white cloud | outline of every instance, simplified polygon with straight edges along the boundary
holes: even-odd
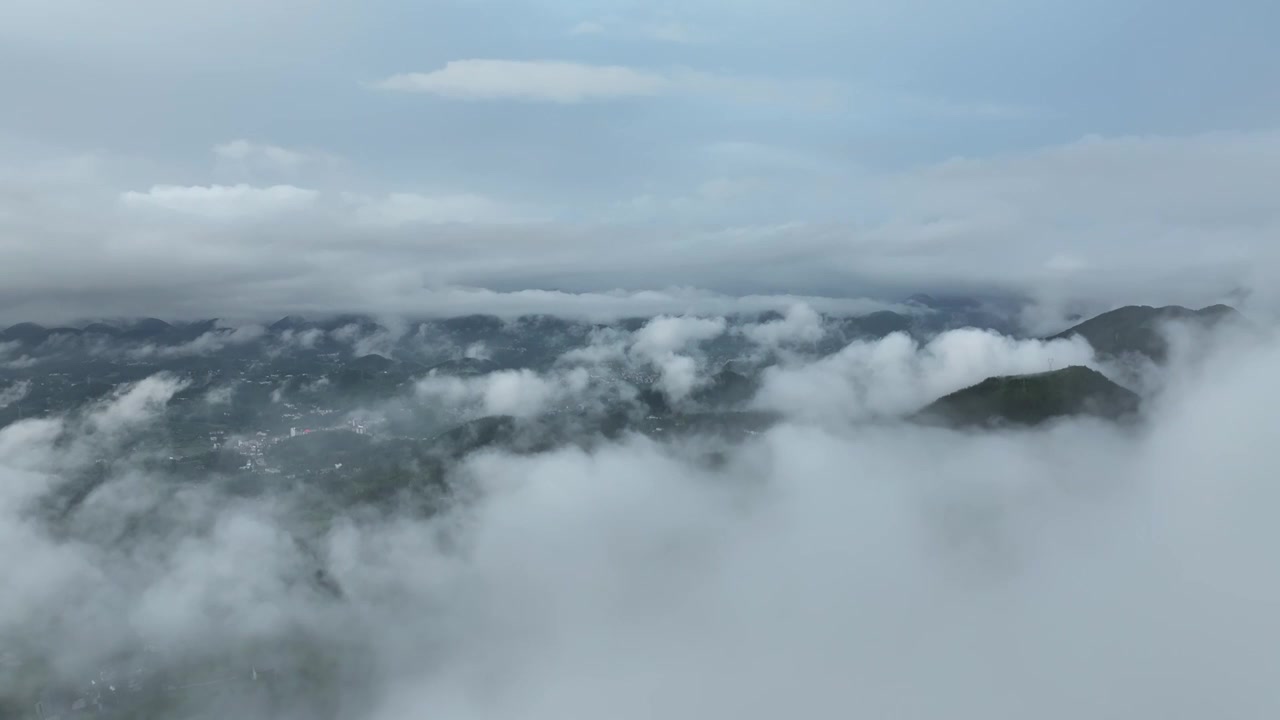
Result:
[[[324,331],[318,328],[311,328],[302,330],[287,329],[279,337],[282,344],[287,347],[295,345],[298,347],[306,349],[314,348],[317,342],[325,336]]]
[[[689,396],[691,392],[705,381],[706,372],[696,359],[687,355],[672,353],[652,359],[659,371],[658,385],[669,400],[678,402]]]
[[[232,328],[224,328],[220,330],[205,333],[189,344],[189,350],[196,354],[205,354],[219,350],[228,345],[240,345],[256,341],[265,335],[265,328],[260,325],[250,323]]]
[[[614,364],[626,362],[626,349],[630,334],[618,328],[612,327],[596,328],[590,333],[586,345],[569,350],[559,358],[560,362],[571,365],[580,364],[589,366]]]
[[[31,385],[30,381],[24,380],[9,385],[0,390],[0,409],[4,409],[13,404],[19,402],[26,397],[29,393]]]
[[[177,357],[200,356],[216,353],[229,346],[242,345],[258,340],[265,335],[265,327],[250,323],[238,327],[217,329],[202,334],[193,340],[176,346],[160,346],[148,344],[130,349],[127,353],[130,357],[138,359],[154,357]]]
[[[356,323],[351,323],[331,331],[330,336],[335,340],[352,346],[353,353],[357,356],[364,356],[374,354],[390,358],[394,353],[394,346],[397,339],[396,333],[391,328],[380,328],[370,331]]]
[[[395,75],[377,83],[377,87],[387,90],[428,93],[456,99],[473,100],[509,99],[566,103],[657,95],[665,91],[670,83],[669,79],[660,74],[619,66],[595,65],[558,61],[526,61],[482,59],[452,61],[437,71]]]
[[[228,220],[263,217],[312,207],[318,196],[318,191],[287,185],[275,185],[267,187],[257,187],[245,184],[230,185],[196,186],[156,185],[146,191],[127,191],[121,195],[121,201],[126,207],[138,209],[157,209],[214,220]]]
[[[789,307],[783,319],[749,325],[741,329],[743,334],[757,344],[771,348],[777,348],[790,344],[812,344],[821,340],[825,332],[822,317],[811,307],[802,303]]]
[[[0,428],[0,467],[7,469],[32,470],[49,469],[40,467],[51,463],[58,457],[54,446],[67,427],[64,418],[36,418],[20,421]],[[22,501],[27,499],[32,483],[22,487],[0,486],[0,509],[9,510],[11,506],[6,507],[6,503],[12,503],[15,499]]]
[[[528,370],[496,372],[486,379],[486,386],[483,400],[486,414],[526,417],[540,413],[545,409],[554,395],[554,387],[551,383]]]
[[[676,95],[697,99],[716,99],[751,104],[785,105],[794,109],[802,107],[826,107],[847,92],[842,85],[834,82],[793,79],[784,81],[768,78],[718,74],[683,68],[655,70],[613,65],[594,65],[564,61],[534,60],[473,59],[452,61],[436,71],[393,75],[373,85],[382,90],[425,93],[458,100],[514,100],[548,102],[567,104],[664,95]]]
[[[159,210],[211,221],[266,219],[275,216],[295,215],[305,221],[321,217],[351,226],[372,226],[385,229],[418,224],[504,224],[541,222],[546,219],[533,209],[500,201],[483,195],[463,193],[429,195],[407,192],[394,192],[383,195],[364,195],[353,193],[341,193],[322,204],[320,191],[288,185],[256,186],[241,183],[234,185],[184,186],[158,185],[145,192],[127,191],[119,197],[125,208],[136,210]]]
[[[623,365],[640,374],[656,373],[656,384],[669,400],[679,402],[707,380],[709,374],[704,352],[700,345],[724,334],[729,326],[723,317],[661,316],[652,319],[634,333],[627,333],[615,328],[606,328],[593,332],[586,345],[571,350],[561,356],[560,361],[568,366]]]
[[[715,338],[723,334],[726,329],[726,321],[721,317],[709,318],[662,316],[650,320],[636,333],[632,350],[645,357],[653,358],[684,350],[687,346]]]
[[[415,388],[418,397],[441,403],[445,407],[459,408],[477,416],[510,416],[518,418],[532,418],[569,403],[581,400],[590,383],[588,372],[582,368],[573,368],[543,376],[528,369],[497,371],[477,377],[460,378],[432,373],[417,382]]]
[[[243,163],[260,163],[280,170],[289,171],[296,170],[309,160],[309,156],[304,153],[269,144],[254,143],[243,139],[238,139],[214,146],[213,151],[218,158]]]
[[[165,374],[159,374],[117,389],[110,398],[98,405],[88,416],[87,425],[97,431],[115,434],[131,430],[150,421],[159,415],[173,396],[188,385],[188,381]]]
[[[720,336],[726,331],[727,323],[723,317],[708,318],[661,316],[651,320],[635,333],[630,349],[634,356],[649,363],[659,371],[658,384],[669,399],[676,401],[684,399],[705,379],[705,370],[692,353],[696,353],[696,345]]]
[[[15,359],[3,362],[0,366],[9,369],[26,369],[34,366],[39,363],[39,359],[27,355],[23,355]]]
[[[10,580],[0,598],[0,633],[11,646],[37,648],[71,682],[139,645],[243,659],[248,648],[266,647],[280,675],[293,679],[290,645],[302,644],[306,670],[336,664],[342,691],[368,720],[414,717],[425,707],[450,718],[705,718],[850,717],[1068,720],[1083,717],[1274,717],[1279,711],[1272,664],[1280,632],[1271,621],[1280,593],[1274,573],[1276,487],[1270,445],[1280,347],[1272,343],[1243,352],[1223,351],[1191,382],[1180,384],[1136,433],[1087,420],[1013,433],[952,432],[900,424],[820,427],[788,421],[739,445],[658,443],[639,438],[523,456],[488,453],[469,458],[453,478],[465,491],[432,517],[354,513],[299,543],[291,490],[269,482],[248,497],[219,498],[208,483],[154,483],[131,467],[123,442],[101,448],[72,420],[25,421],[0,429],[0,574]],[[937,354],[942,368],[1005,367],[1044,357],[1041,350],[959,335]],[[104,455],[113,458],[103,482],[52,532],[36,507],[71,474]],[[495,404],[521,409],[537,405],[543,384],[515,376]],[[236,717],[315,716],[292,705],[322,690],[279,694],[273,713],[238,713]],[[339,599],[319,591],[307,580],[318,563],[343,590]],[[131,397],[118,415],[136,429],[155,415]],[[885,382],[912,379],[930,361],[903,357],[906,369],[878,373]]]
[[[814,421],[831,424],[899,417],[917,410],[933,400],[992,376],[1034,373],[1076,365],[1096,366],[1093,350],[1081,337],[1057,341],[1017,340],[987,331],[965,329],[946,332],[922,345],[905,334],[896,333],[875,341],[854,341],[838,353],[813,361],[800,361],[766,370],[763,386],[754,401],[759,407]]]
[[[478,223],[506,224],[536,221],[535,214],[525,209],[481,195],[470,194],[430,195],[398,192],[375,198],[348,196],[347,201],[354,204],[357,223],[388,227],[417,224]]]
[[[213,388],[206,392],[204,396],[204,401],[210,405],[226,405],[230,404],[235,394],[235,386],[231,385],[225,385],[219,387]]]
[[[451,562],[398,532],[343,536],[343,570],[354,580],[395,573],[367,570],[372,559],[403,552],[395,567],[418,567],[424,596],[453,598],[446,620],[458,648],[443,662],[437,646],[419,653],[431,670],[409,673],[376,708],[373,718],[401,718],[426,705],[452,717],[774,718],[785,715],[935,719],[966,718],[1186,717],[1217,713],[1260,718],[1280,710],[1269,680],[1277,629],[1267,620],[1280,596],[1268,553],[1276,535],[1272,509],[1277,498],[1264,421],[1276,401],[1275,348],[1212,374],[1144,432],[1131,434],[1084,421],[1023,433],[956,433],[897,426],[830,431],[788,424],[730,452],[723,469],[699,468],[668,448],[638,441],[589,452],[563,451],[530,457],[484,456],[469,463],[466,477],[484,488],[485,503],[467,516],[466,560]]]

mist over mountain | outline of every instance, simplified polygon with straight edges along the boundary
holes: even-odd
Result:
[[[562,717],[566,715],[771,717],[794,705],[927,718],[955,711],[1065,718],[1107,707],[1090,688],[1110,686],[1126,706],[1153,713],[1235,698],[1242,712],[1269,708],[1267,696],[1230,690],[1267,676],[1267,665],[1231,663],[1232,674],[1204,682],[1229,647],[1266,649],[1274,639],[1248,619],[1268,617],[1274,586],[1254,583],[1255,533],[1271,526],[1248,498],[1270,486],[1252,463],[1251,435],[1224,431],[1273,397],[1274,339],[1192,314],[1121,308],[1048,340],[1000,334],[1018,320],[959,302],[906,314],[832,315],[798,304],[777,312],[725,316],[669,315],[604,322],[546,316],[403,319],[289,317],[269,323],[122,321],[52,330],[28,323],[6,329],[0,380],[0,549],[10,589],[0,604],[0,706],[8,717],[188,718],[213,713],[249,718]],[[1255,588],[1215,621],[1196,609],[1221,597],[1185,580],[1188,559],[1169,565],[1168,546],[1203,554],[1208,543],[1241,559],[1241,575],[1206,558],[1195,571]],[[1146,348],[1161,338],[1160,381],[1125,389],[1107,376],[1129,377],[1114,348]],[[1215,520],[1191,523],[1209,477],[1232,488]],[[1082,654],[1123,647],[1122,658],[1097,665],[1060,656],[1066,647]],[[1203,459],[1235,452],[1229,480]],[[1178,663],[1145,654],[1179,638]],[[1153,663],[1182,683],[1146,684]],[[932,688],[925,696],[898,691],[906,676]],[[1134,603],[1162,607],[1160,615],[1131,616]],[[1195,620],[1204,632],[1188,637],[1170,629]]]
[[[1084,337],[1099,354],[1118,359],[1128,356],[1141,356],[1156,362],[1164,362],[1169,354],[1168,324],[1178,323],[1208,329],[1225,324],[1243,325],[1245,321],[1238,311],[1226,305],[1216,305],[1194,310],[1176,306],[1155,307],[1143,306],[1128,306],[1107,312],[1079,324],[1049,338],[1067,338],[1078,335]]]
[[[0,720],[865,720],[1244,720],[1280,718],[1280,646],[1275,407],[1280,406],[1280,42],[1280,2],[1198,2],[549,0],[8,0],[0,11]]]

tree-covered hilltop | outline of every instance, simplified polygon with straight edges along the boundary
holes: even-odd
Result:
[[[919,421],[959,426],[1034,425],[1056,418],[1077,415],[1091,415],[1115,420],[1136,413],[1140,404],[1139,396],[1096,371],[1082,366],[1072,366],[1055,371],[1026,375],[991,377],[978,384],[944,396],[919,412],[916,417]]]

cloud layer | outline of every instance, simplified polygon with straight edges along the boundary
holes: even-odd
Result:
[[[299,678],[272,711],[251,695],[224,697],[216,716],[257,718],[778,718],[1254,718],[1280,715],[1274,408],[1280,403],[1280,345],[1225,344],[1142,382],[1145,418],[1133,428],[1080,419],[1020,432],[965,433],[915,427],[900,416],[984,376],[1085,363],[1110,372],[1083,343],[1017,340],[973,330],[855,342],[820,360],[808,351],[833,337],[817,315],[894,310],[913,292],[1024,296],[1027,330],[1056,331],[1069,313],[1131,304],[1236,305],[1264,324],[1280,316],[1280,98],[1265,81],[1280,72],[1278,4],[947,0],[778,2],[388,2],[46,0],[0,3],[0,325],[123,316],[245,320],[171,347],[132,346],[121,367],[255,347],[263,323],[284,315],[365,312],[387,317],[554,314],[599,321],[642,317],[635,332],[604,328],[547,370],[417,378],[396,402],[534,419],[547,411],[588,418],[601,398],[633,403],[636,387],[601,380],[601,367],[651,375],[667,401],[693,403],[715,373],[708,345],[744,343],[747,361],[774,361],[750,407],[780,414],[779,424],[736,445],[705,437],[666,443],[631,436],[533,455],[477,453],[447,474],[455,502],[436,515],[340,508],[334,523],[317,522],[319,488],[280,482],[246,491],[216,473],[176,478],[165,414],[188,380],[156,374],[65,414],[0,427],[0,700],[33,690],[8,653],[34,658],[40,675],[80,684],[102,664],[147,649],[166,661],[250,658]],[[357,354],[387,352],[396,335],[353,326],[292,331],[267,353],[337,341]],[[201,411],[224,413],[243,385],[199,392]],[[0,370],[30,370],[35,361],[16,344],[0,344]],[[30,384],[0,386],[0,410],[27,402]],[[481,368],[493,347],[448,347]],[[766,311],[782,314],[734,327],[720,317]]]
[[[782,173],[775,179],[753,170],[759,181],[715,185],[723,189],[684,198],[652,196],[620,215],[573,219],[584,212],[467,191],[373,193],[290,184],[166,185],[110,193],[97,171],[32,191],[15,178],[0,220],[9,238],[2,276],[10,321],[84,316],[91,307],[115,314],[155,314],[164,305],[183,315],[250,315],[319,309],[389,311],[433,305],[432,297],[510,291],[538,288],[599,295],[622,287],[636,296],[676,285],[732,296],[782,294],[831,297],[903,297],[917,290],[1003,291],[1029,295],[1052,307],[1085,299],[1097,306],[1131,303],[1203,305],[1225,300],[1268,316],[1276,309],[1272,272],[1277,219],[1261,193],[1275,173],[1274,132],[1178,137],[1088,139],[1044,150],[984,158],[959,159],[899,173],[834,180],[823,170],[783,170],[775,157],[750,152]],[[804,198],[837,189],[860,200],[828,219]],[[640,303],[634,314],[668,310]],[[711,220],[742,223],[711,230]],[[536,304],[550,294],[520,296]],[[18,201],[35,191],[37,202]]]
[[[1274,533],[1267,418],[1280,395],[1274,376],[1280,346],[1221,346],[1202,366],[1181,368],[1142,426],[1123,430],[1095,421],[1070,421],[1027,432],[963,433],[842,417],[811,424],[802,407],[781,425],[736,447],[663,444],[640,438],[524,457],[485,452],[466,461],[454,479],[471,499],[438,516],[350,517],[300,547],[285,494],[223,497],[216,484],[178,488],[144,469],[147,449],[134,444],[182,384],[164,376],[147,379],[72,417],[18,422],[0,430],[0,564],[12,588],[0,601],[0,635],[48,655],[53,670],[75,679],[117,650],[146,643],[162,654],[275,648],[277,662],[336,657],[321,688],[286,697],[286,711],[373,720],[432,712],[462,718],[589,716],[771,718],[785,712],[919,718],[1264,715],[1280,709],[1270,689],[1279,637],[1268,619],[1280,595],[1267,555]],[[943,390],[973,374],[1019,369],[1085,349],[955,332],[922,349],[889,337],[874,347],[857,343],[832,360],[844,373],[814,365],[789,368],[839,396],[844,388],[893,387],[908,397],[921,385]],[[38,502],[104,454],[112,459],[107,475],[52,534]],[[495,375],[474,386],[483,402],[513,408],[545,399],[546,380],[520,373]],[[668,352],[710,329],[666,323],[646,334]],[[323,564],[343,593],[337,598],[305,582],[313,562]]]
[[[1280,60],[1266,33],[1275,11],[1256,2],[1231,14],[1206,6],[1168,14],[1140,1],[1018,10],[990,0],[914,0],[894,9],[824,1],[802,14],[774,1],[745,10],[703,1],[677,5],[451,4],[426,8],[341,1],[324,14],[297,3],[197,3],[177,10],[149,0],[114,14],[60,1],[0,10],[0,66],[17,112],[0,120],[0,295],[13,320],[110,313],[248,314],[264,305],[285,312],[329,304],[348,310],[389,310],[430,300],[403,298],[412,290],[469,287],[602,293],[692,287],[723,294],[898,298],[920,291],[995,290],[1033,294],[1052,306],[1076,302],[1204,305],[1227,297],[1274,314],[1277,218],[1265,190],[1277,182],[1276,101],[1247,80]],[[222,70],[190,81],[192,71],[216,65]],[[1128,64],[1136,47],[1147,61]]]

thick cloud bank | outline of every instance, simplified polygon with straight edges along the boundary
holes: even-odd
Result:
[[[825,361],[785,364],[770,375],[757,401],[785,413],[786,422],[735,447],[639,438],[525,456],[474,454],[451,477],[466,497],[435,517],[351,515],[309,535],[285,486],[249,495],[224,493],[218,482],[174,483],[153,462],[164,447],[139,438],[182,383],[155,376],[71,417],[17,422],[0,431],[0,637],[57,676],[75,680],[117,653],[147,646],[168,657],[229,656],[273,664],[301,679],[271,711],[244,697],[240,717],[449,718],[776,718],[780,716],[1009,719],[1271,717],[1280,711],[1274,680],[1280,669],[1280,583],[1271,554],[1276,539],[1272,414],[1280,398],[1280,343],[1226,347],[1206,361],[1175,371],[1136,427],[1081,420],[1031,430],[975,433],[923,428],[886,418],[988,373],[1038,371],[1042,363],[1089,362],[1090,350],[1074,343],[1020,343],[981,333],[950,333],[920,348],[902,336],[851,346]],[[584,388],[518,373],[434,389],[517,412]],[[643,346],[664,358],[715,327],[653,325]],[[2,676],[10,693],[30,681],[15,672]]]

